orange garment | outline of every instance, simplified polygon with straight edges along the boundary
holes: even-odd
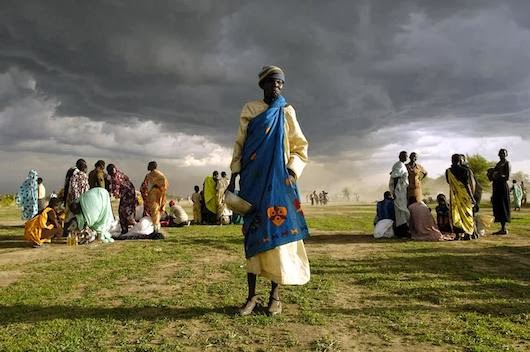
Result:
[[[43,232],[46,232],[46,235],[51,233],[45,230],[52,230],[55,228],[54,223],[47,225],[49,217],[55,216],[55,212],[52,208],[46,207],[42,212],[26,222],[25,224],[24,239],[29,241],[34,244],[41,245],[45,242],[47,242],[48,238],[42,238]]]
[[[167,179],[163,173],[156,169],[149,172],[146,176],[141,186],[140,191],[141,192],[144,204],[144,216],[151,216],[153,224],[155,228],[160,225],[160,218],[166,203],[166,193],[169,186]]]
[[[416,202],[422,202],[423,198],[422,187],[422,181],[425,177],[427,173],[425,169],[420,165],[416,163],[413,167],[410,163],[406,164],[408,175],[409,184],[407,190],[407,198],[414,197],[416,200]]]

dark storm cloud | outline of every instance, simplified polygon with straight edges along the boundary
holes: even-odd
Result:
[[[528,109],[530,26],[529,3],[524,1],[292,1],[286,2],[236,1],[27,1],[3,0],[0,6],[0,70],[5,71],[14,68],[35,78],[37,94],[57,101],[56,115],[86,117],[92,120],[126,124],[134,118],[162,123],[170,131],[207,136],[227,147],[231,145],[237,124],[237,117],[243,101],[260,97],[255,78],[261,65],[273,63],[284,67],[287,74],[286,97],[295,106],[315,157],[348,151],[352,148],[368,150],[382,141],[362,137],[381,129],[418,121],[433,125],[448,119],[461,121],[461,129],[476,133],[496,133],[503,129],[518,135],[518,127],[525,126]],[[27,94],[27,87],[19,87],[2,96],[1,104],[7,106],[12,99]],[[497,114],[504,116],[503,124],[499,124]],[[357,145],[347,142],[355,137]]]

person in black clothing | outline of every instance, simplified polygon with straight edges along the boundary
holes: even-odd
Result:
[[[506,149],[500,149],[498,155],[500,160],[494,168],[488,169],[488,178],[492,183],[492,195],[491,199],[495,221],[501,223],[501,229],[493,234],[496,235],[507,235],[506,223],[511,222],[510,193],[508,183],[510,172],[510,164],[507,159],[508,153]]]

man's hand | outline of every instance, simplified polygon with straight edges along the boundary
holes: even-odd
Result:
[[[235,182],[238,175],[238,173],[234,173],[232,174],[231,175],[230,182],[225,192],[234,192],[235,190]]]
[[[296,183],[297,177],[296,179],[296,174],[291,169],[287,169],[289,175],[288,178],[291,185],[295,185]]]

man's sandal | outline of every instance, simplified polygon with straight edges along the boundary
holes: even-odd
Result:
[[[273,316],[280,314],[282,311],[282,305],[280,300],[278,299],[271,298],[269,302],[268,309],[269,314],[272,316]]]
[[[249,299],[246,302],[240,309],[239,307],[238,314],[241,316],[246,316],[251,315],[258,302],[258,297],[256,296],[254,296]]]

